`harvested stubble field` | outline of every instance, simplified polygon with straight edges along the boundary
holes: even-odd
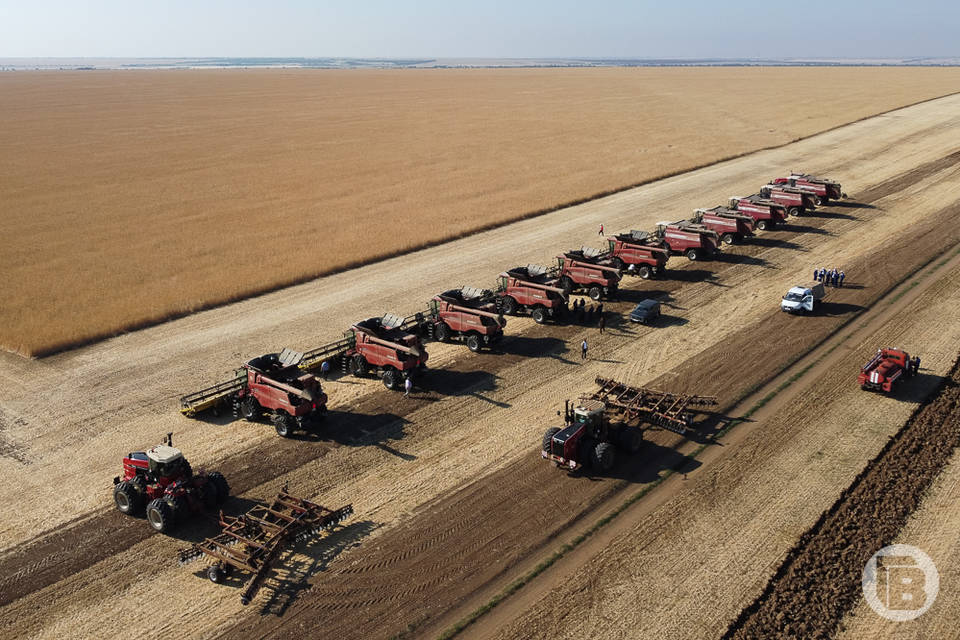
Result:
[[[960,69],[767,68],[678,69],[313,71],[197,71],[10,73],[0,75],[0,210],[5,246],[0,255],[0,346],[22,354],[36,355],[457,236],[546,209],[764,147],[779,145],[872,114],[960,90]],[[687,210],[661,201],[661,213],[680,216]]]
[[[38,637],[117,637],[135,627],[145,634],[199,637],[388,637],[414,624],[417,636],[446,628],[446,615],[474,596],[493,592],[605,505],[652,483],[694,447],[669,433],[652,432],[647,450],[606,478],[569,477],[539,460],[536,447],[562,401],[591,388],[596,374],[718,395],[725,406],[873,305],[891,285],[960,241],[955,221],[960,205],[960,96],[951,96],[868,120],[782,148],[763,152],[432,248],[184,318],[37,361],[0,353],[0,624],[14,635]],[[576,575],[543,574],[546,600],[517,595],[519,612],[501,608],[470,630],[509,637],[576,635],[588,624],[612,636],[625,625],[653,636],[685,638],[720,634],[743,607],[759,594],[785,553],[908,417],[922,396],[951,368],[959,339],[960,271],[944,268],[912,290],[895,310],[869,309],[890,322],[835,351],[828,373],[806,388],[783,414],[738,427],[683,482],[665,483],[649,495],[666,504]],[[501,353],[470,354],[462,345],[429,344],[433,371],[410,399],[385,391],[376,380],[341,379],[325,384],[334,410],[321,432],[290,441],[278,438],[270,427],[220,418],[194,422],[177,414],[177,396],[218,380],[244,359],[285,346],[307,348],[338,335],[350,322],[383,309],[405,308],[455,284],[483,285],[517,260],[542,261],[594,237],[600,220],[616,230],[653,224],[662,215],[657,203],[673,202],[683,211],[755,185],[758,177],[786,165],[839,176],[853,198],[732,249],[716,263],[671,262],[667,279],[627,282],[604,336],[578,326],[537,326],[529,318],[511,319]],[[253,605],[242,608],[235,585],[213,585],[195,570],[175,566],[176,549],[212,530],[201,518],[174,537],[151,535],[144,520],[122,517],[112,509],[108,486],[123,452],[151,444],[169,430],[195,466],[224,470],[239,498],[230,508],[271,495],[281,484],[327,505],[353,502],[356,514],[333,539],[290,549]],[[895,342],[923,354],[925,373],[901,399],[859,393],[847,376],[878,343]],[[849,287],[833,293],[822,315],[789,318],[775,309],[781,292],[818,264],[846,266]],[[615,320],[648,293],[666,300],[664,326],[636,327]],[[569,346],[591,339],[591,360],[578,365]]]

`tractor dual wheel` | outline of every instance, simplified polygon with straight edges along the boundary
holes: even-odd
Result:
[[[547,430],[543,436],[542,445],[542,451],[546,451],[548,454],[552,452],[552,441],[554,436],[562,430],[556,427],[554,427]]]
[[[615,461],[615,450],[613,444],[606,442],[600,442],[594,446],[591,455],[591,463],[596,470],[603,472],[608,472],[613,468]]]
[[[163,498],[157,498],[150,502],[146,509],[146,517],[148,522],[154,530],[160,533],[167,533],[172,529],[175,523],[175,515],[174,510],[168,502]]]
[[[208,479],[212,484],[216,486],[217,494],[217,502],[219,506],[226,502],[230,494],[230,488],[226,479],[222,473],[215,471],[208,474]]]
[[[482,346],[482,341],[479,335],[472,333],[466,337],[466,344],[470,351],[475,353],[480,351]]]
[[[271,416],[271,421],[278,435],[285,438],[290,437],[297,426],[294,418],[288,414],[279,411]]]
[[[143,509],[144,503],[143,496],[131,482],[124,481],[115,485],[114,492],[115,503],[118,510],[122,513],[129,515],[137,514]]]
[[[620,446],[630,454],[634,454],[638,452],[643,444],[642,432],[639,428],[631,427],[623,427],[620,432],[618,440]]]

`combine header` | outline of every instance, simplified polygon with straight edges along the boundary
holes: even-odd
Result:
[[[601,471],[608,471],[614,466],[616,447],[634,454],[642,445],[642,433],[647,426],[655,425],[685,436],[689,434],[696,414],[703,411],[703,407],[717,405],[716,398],[712,397],[670,393],[638,387],[632,387],[616,381],[598,377],[595,382],[600,386],[593,394],[581,397],[573,406],[569,401],[565,404],[564,418],[566,426],[550,428],[544,435],[541,456],[552,461],[558,466],[572,470],[588,464]]]
[[[622,233],[608,239],[609,247],[610,264],[621,271],[646,279],[663,273],[669,257],[669,251],[652,243],[652,236],[648,232],[633,230],[629,234]]]
[[[304,354],[286,348],[280,353],[271,353],[252,359],[237,370],[233,379],[181,397],[181,413],[191,418],[208,409],[214,409],[226,402],[230,402],[235,417],[242,417],[248,420],[255,420],[265,413],[269,415],[279,435],[287,437],[297,428],[304,428],[322,417],[326,410],[327,396],[322,390],[320,382],[316,377],[301,370]]]
[[[555,278],[547,267],[531,264],[524,267],[516,267],[500,274],[498,278],[498,286],[495,293],[497,306],[505,315],[516,315],[522,311],[528,311],[538,324],[543,324],[550,318],[557,320],[568,311],[567,294],[558,286]]]
[[[429,315],[425,321],[428,334],[441,342],[448,342],[454,340],[464,342],[472,352],[477,352],[484,346],[490,346],[502,338],[506,320],[497,310],[491,291],[469,287],[465,287],[438,294],[429,303]]]
[[[206,555],[214,559],[215,563],[208,568],[207,575],[212,582],[219,583],[235,569],[252,574],[241,593],[241,603],[247,606],[255,596],[281,551],[294,542],[329,530],[352,514],[352,505],[332,510],[304,499],[290,495],[285,485],[271,504],[256,506],[246,513],[236,517],[220,514],[221,534],[179,551],[179,564],[183,566]]]
[[[356,323],[345,334],[345,338],[305,352],[300,368],[311,369],[320,366],[323,361],[338,363],[343,373],[351,373],[359,378],[372,373],[380,377],[385,387],[391,390],[401,389],[403,379],[415,377],[425,368],[428,355],[418,334],[427,323],[427,315],[423,313],[402,317],[388,313],[381,318],[375,317]]]

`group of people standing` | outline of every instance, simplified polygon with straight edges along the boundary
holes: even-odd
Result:
[[[826,285],[836,287],[842,287],[845,276],[844,272],[833,268],[828,270],[822,267],[818,269],[814,268],[814,280],[822,282]]]
[[[570,309],[575,319],[576,323],[591,325],[596,318],[602,334],[605,323],[604,319],[602,302],[597,305],[590,305],[588,308],[584,299],[579,299],[573,303]]]

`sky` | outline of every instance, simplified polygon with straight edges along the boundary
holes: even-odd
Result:
[[[775,0],[771,2],[724,0],[531,0],[464,2],[453,0],[392,1],[380,0],[271,0],[153,0],[0,0],[0,57],[343,57],[366,58],[541,58],[557,57],[626,58],[951,57],[960,56],[960,4],[957,0],[869,1]]]

